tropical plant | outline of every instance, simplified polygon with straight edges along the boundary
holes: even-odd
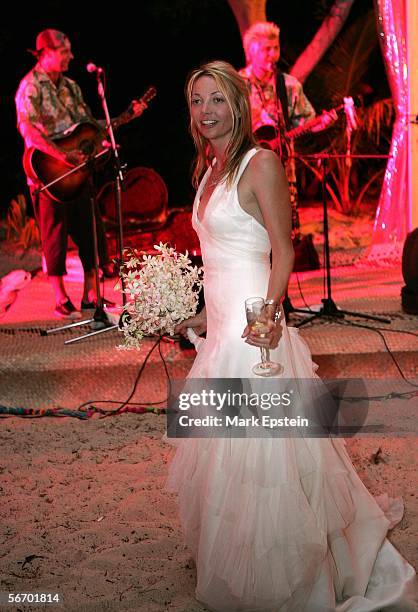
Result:
[[[11,200],[5,222],[6,234],[6,239],[15,242],[25,250],[32,246],[40,246],[40,235],[38,227],[34,219],[27,214],[27,208],[26,199],[23,194],[18,194],[16,199]]]
[[[386,154],[389,148],[391,127],[394,115],[392,101],[388,99],[380,100],[369,106],[364,106],[361,94],[369,88],[365,78],[369,69],[371,57],[377,46],[374,11],[370,11],[356,20],[340,37],[324,60],[319,65],[309,79],[309,91],[315,92],[311,96],[317,107],[326,100],[328,105],[339,106],[345,97],[351,96],[361,102],[357,113],[357,128],[353,131],[347,130],[347,123],[344,118],[320,137],[316,135],[307,146],[305,152],[314,147],[317,152],[319,142],[323,153],[329,154],[327,191],[337,211],[351,214],[357,212],[362,201],[372,186],[382,178],[386,164],[384,159],[377,156]],[[311,161],[302,157],[302,163],[312,172],[316,179],[321,180],[321,170]],[[349,155],[370,155],[370,158],[356,159]]]
[[[309,45],[298,58],[291,70],[291,74],[303,82],[336,38],[348,15],[355,0],[335,0],[330,4],[329,0],[318,0],[317,11],[323,20],[321,25]],[[246,30],[256,21],[264,21],[267,19],[266,12],[266,0],[228,0],[228,3],[235,17],[240,30],[241,36],[243,36]]]
[[[352,7],[354,0],[335,0],[328,14],[324,18],[322,24],[309,44],[298,58],[290,70],[290,73],[303,83],[321,59],[337,37],[347,18]]]
[[[321,13],[322,23],[311,42],[290,69],[290,73],[306,84],[306,89],[316,108],[326,108],[340,106],[344,97],[361,95],[369,88],[365,78],[370,67],[370,60],[378,45],[374,10],[364,13],[339,35],[353,4],[353,0],[318,1],[318,9]],[[393,117],[393,108],[390,100],[379,100],[368,108],[363,106],[358,112],[358,125],[355,131],[347,132],[345,121],[340,121],[335,129],[330,130],[323,136],[316,135],[311,140],[312,147],[303,147],[302,152],[318,151],[318,142],[322,147],[322,153],[338,156],[329,161],[327,189],[335,208],[340,212],[353,213],[358,210],[365,196],[373,186],[378,184],[384,173],[385,163],[381,160],[354,160],[343,153],[380,155],[387,152],[390,143],[389,130]],[[266,0],[228,0],[242,33],[255,21],[266,19]],[[315,178],[316,183],[321,181],[322,175],[321,170],[314,162],[302,157],[302,163]],[[301,181],[306,184],[310,182],[308,175],[302,171]]]

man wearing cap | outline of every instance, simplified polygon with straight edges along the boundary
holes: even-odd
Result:
[[[44,153],[66,163],[70,168],[85,161],[85,155],[79,150],[65,151],[54,142],[68,129],[81,122],[99,123],[94,120],[77,83],[64,75],[73,56],[69,39],[63,32],[47,28],[36,37],[36,51],[31,51],[37,58],[36,66],[20,81],[16,96],[17,122],[19,130],[25,141],[25,147],[34,147]],[[90,201],[86,192],[73,202],[56,202],[46,192],[34,193],[40,184],[27,177],[34,207],[35,217],[40,228],[42,244],[49,279],[55,294],[55,316],[62,318],[78,319],[81,315],[66,293],[63,277],[66,273],[67,238],[69,234],[78,247],[84,273],[84,284],[81,308],[91,308],[95,306],[97,291],[95,280],[93,239]],[[104,234],[100,216],[96,214],[99,249],[104,260],[107,256]]]

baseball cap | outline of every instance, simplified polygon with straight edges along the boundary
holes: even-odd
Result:
[[[36,51],[31,50],[29,51],[35,55],[39,55],[42,50],[46,48],[56,49],[62,46],[68,40],[68,36],[62,32],[54,29],[45,29],[37,35],[36,40]]]

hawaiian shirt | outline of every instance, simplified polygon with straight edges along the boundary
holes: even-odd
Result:
[[[53,138],[63,136],[66,130],[81,122],[94,121],[89,108],[84,101],[81,90],[76,82],[62,75],[55,85],[46,72],[37,64],[21,81],[15,97],[17,116],[17,123],[19,131],[22,122],[29,122],[46,136]]]
[[[251,66],[247,66],[238,72],[247,82],[249,90],[252,114],[253,132],[263,125],[283,126],[283,118],[279,112],[281,106],[276,94],[276,76],[273,74],[268,82],[263,83],[252,74]],[[283,73],[287,95],[288,111],[291,128],[296,127],[315,117],[315,111],[305,94],[301,83],[294,77],[288,74]]]

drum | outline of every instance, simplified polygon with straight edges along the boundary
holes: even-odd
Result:
[[[134,167],[125,174],[124,189],[121,195],[122,216],[123,222],[143,224],[152,223],[162,224],[167,218],[168,194],[167,188],[162,178],[154,169],[145,167]],[[97,197],[99,207],[106,220],[117,223],[117,209],[115,200],[114,185],[112,180],[102,187]]]

